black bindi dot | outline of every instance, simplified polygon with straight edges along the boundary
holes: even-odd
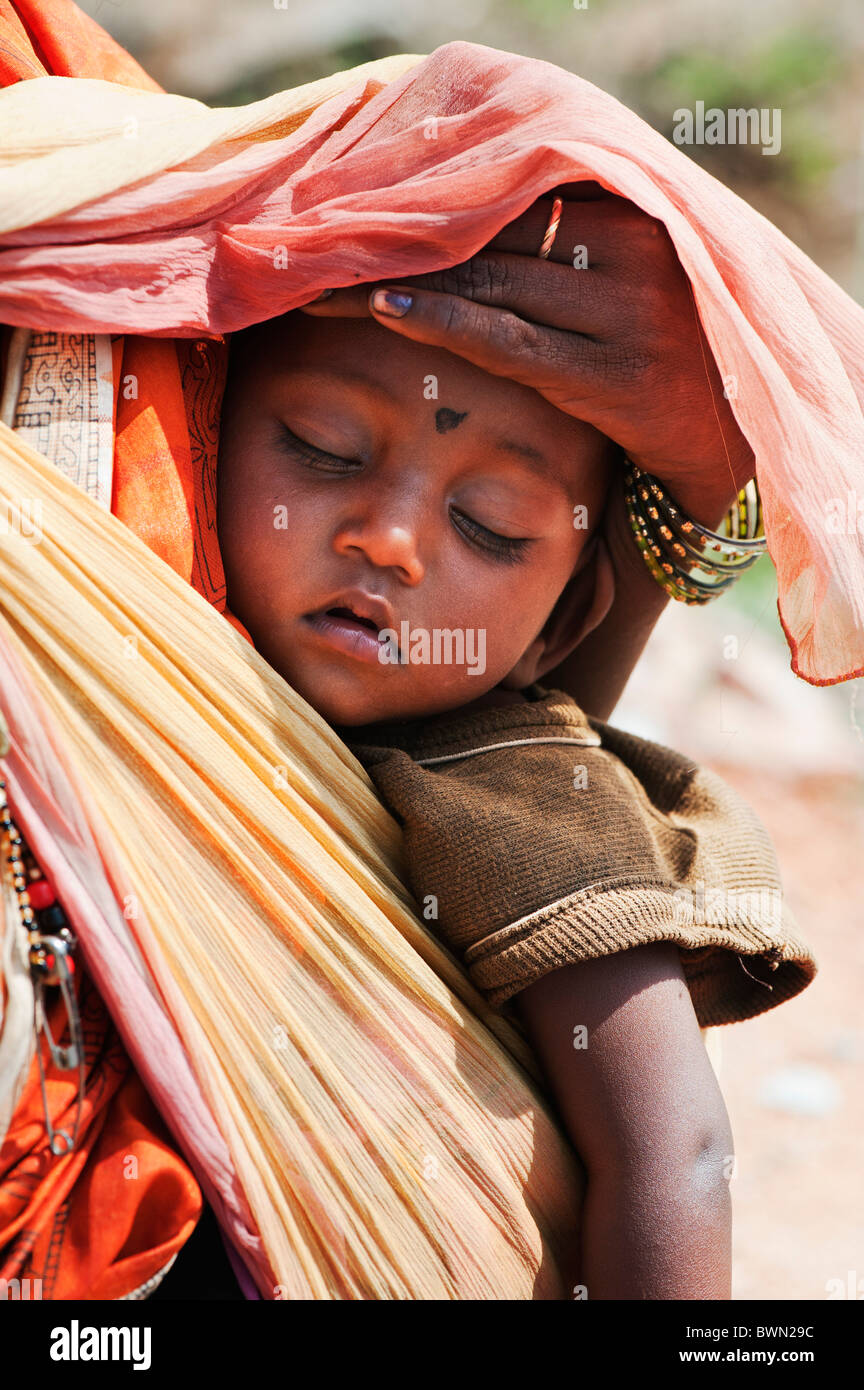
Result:
[[[464,420],[469,412],[464,412],[460,413],[445,407],[436,410],[435,421],[437,432],[442,434],[454,429]]]

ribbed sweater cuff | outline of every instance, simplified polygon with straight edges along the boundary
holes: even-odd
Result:
[[[473,979],[493,1005],[500,1005],[548,972],[564,965],[663,940],[675,942],[684,953],[682,962],[700,1026],[714,1026],[753,1016],[801,992],[817,973],[810,950],[797,937],[794,919],[781,897],[778,922],[776,894],[766,897],[767,910],[749,906],[746,923],[737,920],[733,910],[720,922],[716,904],[686,913],[679,898],[665,886],[634,887],[626,881],[593,886],[557,901],[497,931],[468,948],[463,957]],[[749,958],[746,969],[741,958]]]

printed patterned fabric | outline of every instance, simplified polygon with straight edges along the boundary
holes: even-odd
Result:
[[[106,1008],[85,972],[79,971],[78,998],[84,1037],[87,1081],[76,1148],[69,1154],[55,1157],[49,1151],[37,1070],[34,1063],[0,1153],[0,1277],[25,1296],[53,1299],[115,1299],[128,1295],[168,1265],[191,1234],[203,1208],[200,1190],[190,1168],[176,1155],[170,1136],[123,1049]],[[47,1046],[43,1041],[48,1102],[55,1128],[74,1127],[78,1072],[62,1073],[51,1067]],[[50,1026],[55,1038],[63,1032],[65,1017],[60,999],[51,1011]]]
[[[78,1144],[69,1156],[50,1155],[36,1057],[15,1084],[11,1122],[0,1130],[0,1273],[12,1290],[37,1290],[42,1298],[128,1298],[154,1287],[192,1232],[203,1208],[202,1194],[191,1167],[177,1151],[155,1105],[145,1091],[115,1031],[108,1011],[79,961],[76,984],[85,1025],[87,1085]],[[7,343],[6,361],[20,359],[11,413],[17,433],[104,507],[108,507],[248,637],[243,626],[225,610],[225,586],[215,528],[215,456],[225,360],[223,344],[16,330]],[[75,1103],[77,1072],[66,1075],[53,1069],[43,1040],[49,1110],[55,1129],[64,1126]],[[11,1026],[12,938],[4,938],[5,975],[0,1025],[0,1042],[5,1043]],[[61,999],[56,1000],[48,1023],[58,1040],[67,1024]],[[3,932],[19,930],[15,904],[7,901]],[[5,1085],[2,1112],[9,1119]]]
[[[23,366],[11,426],[32,447],[52,460],[62,472],[104,507],[111,507],[114,442],[114,393],[111,342],[107,335],[42,332],[18,329],[12,338],[25,337]]]
[[[227,364],[227,346],[222,340],[160,339],[131,336],[115,339],[116,387],[116,434],[113,463],[114,481],[111,511],[210,602],[251,642],[245,628],[226,609],[226,586],[216,528],[216,464],[220,412]]]

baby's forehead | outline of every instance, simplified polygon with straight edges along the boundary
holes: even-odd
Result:
[[[232,355],[249,368],[253,390],[257,382],[268,389],[301,377],[322,385],[329,384],[335,394],[350,386],[352,393],[391,399],[407,417],[424,416],[441,435],[457,430],[471,410],[481,410],[506,422],[516,418],[530,421],[535,430],[572,429],[575,422],[569,422],[535,392],[501,375],[491,373],[444,347],[411,340],[368,317],[318,317],[295,311],[242,332],[232,344]]]
[[[236,336],[232,349],[275,371],[289,371],[301,365],[314,366],[317,371],[339,373],[354,371],[367,378],[371,384],[385,381],[393,392],[413,396],[421,402],[431,398],[426,379],[433,376],[440,385],[476,394],[479,390],[507,392],[504,379],[495,377],[461,357],[435,345],[412,341],[382,325],[371,317],[318,317],[295,311],[257,325]]]
[[[361,427],[373,421],[385,432],[420,425],[426,438],[465,446],[494,442],[496,455],[544,482],[582,494],[587,475],[594,483],[608,461],[608,442],[584,422],[562,413],[536,392],[503,376],[489,373],[454,352],[408,339],[369,318],[319,317],[296,311],[247,330],[241,337],[247,368],[243,386],[261,399],[301,405],[320,419],[339,406],[339,414]]]

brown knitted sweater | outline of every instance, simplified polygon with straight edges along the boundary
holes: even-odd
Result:
[[[785,901],[774,851],[764,826],[740,795],[718,775],[670,749],[620,730],[584,713],[569,694],[535,685],[525,689],[523,703],[337,731],[368,771],[382,799],[403,826],[408,881],[424,919],[463,963],[491,1003],[499,1006],[553,968],[663,939],[677,943],[697,1018],[702,1027],[745,1020],[801,992],[818,968]]]

